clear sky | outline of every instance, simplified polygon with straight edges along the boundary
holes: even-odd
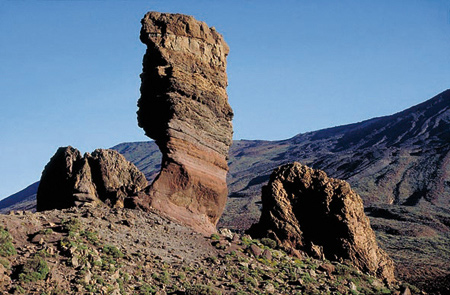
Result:
[[[39,179],[44,167],[59,146],[72,145],[83,152],[110,147],[122,142],[148,140],[136,122],[136,102],[139,97],[141,62],[146,47],[139,41],[140,20],[147,11],[176,12],[193,15],[222,33],[231,49],[228,59],[229,101],[235,112],[234,139],[285,139],[300,133],[360,121],[374,117],[391,114],[419,103],[450,87],[450,1],[405,0],[301,1],[224,0],[174,1],[93,0],[89,1],[40,1],[0,0],[0,199],[16,192]]]

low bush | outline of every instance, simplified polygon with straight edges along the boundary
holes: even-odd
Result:
[[[275,249],[277,247],[277,243],[276,241],[269,238],[262,238],[261,241],[262,244],[270,248]]]
[[[186,295],[221,295],[222,293],[218,290],[213,287],[207,285],[197,284],[196,285],[186,288]]]
[[[114,258],[120,258],[124,257],[124,254],[116,247],[111,245],[107,245],[103,247],[103,253]]]
[[[19,275],[19,281],[26,282],[34,282],[40,280],[44,280],[47,276],[49,272],[49,269],[47,264],[45,260],[40,256],[39,255],[35,255],[35,256],[27,260],[22,269],[22,270]]]
[[[12,242],[13,240],[11,236],[8,231],[4,228],[0,226],[0,256],[5,257],[6,257],[17,254],[17,253],[14,246]]]

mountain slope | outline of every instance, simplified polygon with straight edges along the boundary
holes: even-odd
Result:
[[[245,140],[235,141],[230,151],[228,183],[231,201],[244,198],[253,200],[248,205],[254,204],[253,197],[259,196],[261,186],[266,183],[270,174],[275,167],[288,162],[298,161],[315,168],[324,170],[330,176],[348,181],[364,200],[366,206],[378,203],[414,206],[425,202],[445,208],[449,206],[450,181],[450,89],[423,103],[393,115],[372,119],[358,123],[301,134],[287,140],[277,141]],[[123,143],[113,147],[139,168],[151,182],[160,169],[161,156],[158,148],[154,142],[140,142],[136,143]],[[0,208],[6,207],[19,196],[15,195],[0,202]],[[16,194],[23,194],[27,189]]]
[[[12,210],[35,210],[36,204],[36,195],[39,184],[39,182],[35,182],[24,189],[0,201],[0,213],[5,214]]]
[[[273,168],[287,162],[299,161],[314,168],[324,170],[328,175],[348,181],[364,200],[366,207],[375,204],[416,205],[429,204],[444,208],[449,208],[450,180],[450,90],[448,90],[421,104],[399,113],[354,124],[301,134],[287,140],[271,142],[257,141],[243,141],[235,142],[230,155],[229,187],[231,192],[229,206],[235,207],[232,203],[239,203],[238,208],[245,207],[247,211],[254,212],[253,204],[257,201],[262,184],[266,183]]]

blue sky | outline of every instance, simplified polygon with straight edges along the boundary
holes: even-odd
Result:
[[[147,11],[176,12],[193,15],[222,33],[231,49],[228,59],[229,101],[235,112],[234,127],[235,139],[285,139],[300,133],[360,121],[374,117],[391,114],[419,103],[450,87],[450,0],[442,1],[367,1],[363,0],[345,1],[210,1],[113,1],[109,0],[81,1],[38,1],[0,0],[0,198],[10,195],[39,179],[44,166],[59,146],[72,145],[83,152],[110,147],[122,142],[148,140],[136,122],[136,102],[139,97],[141,62],[146,47],[139,41],[140,20]]]

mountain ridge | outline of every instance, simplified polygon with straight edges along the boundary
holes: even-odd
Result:
[[[233,147],[238,146],[236,149],[241,149],[240,145],[246,145],[246,143],[258,144],[273,143],[282,143],[291,141],[294,143],[298,143],[306,139],[317,140],[328,137],[333,134],[335,136],[352,131],[356,131],[351,127],[358,127],[355,129],[361,129],[360,125],[365,125],[384,120],[419,109],[439,97],[442,101],[442,96],[450,97],[450,89],[447,89],[432,98],[425,101],[402,111],[389,115],[377,117],[354,123],[346,124],[322,129],[315,131],[310,131],[297,134],[287,139],[277,140],[259,140],[249,139],[233,140]],[[119,143],[111,148],[117,150],[123,154],[131,154],[130,151],[137,151],[148,153],[151,157],[146,159],[159,159],[159,151],[156,146],[152,146],[154,142],[152,141],[141,141],[137,142],[127,142]],[[21,198],[17,198],[19,193],[27,193],[29,188],[31,193],[33,193],[33,189],[39,182],[35,182],[24,189],[18,192],[6,197],[0,201],[0,209],[7,207],[15,201],[12,200],[16,199],[16,202],[22,200]],[[154,177],[151,173],[147,173],[147,178],[151,181]],[[450,140],[450,133],[444,138]],[[139,162],[138,163],[141,167],[146,165]],[[142,148],[149,149],[145,151],[142,151]]]
[[[15,206],[18,205],[22,207],[18,208],[24,210],[31,209],[37,205],[35,201],[37,190],[39,185],[39,181],[38,181],[31,184],[25,188],[1,200],[0,199],[0,213],[7,213],[1,211],[2,209],[11,208],[7,210],[14,210]],[[25,202],[32,202],[28,207],[19,205]]]

